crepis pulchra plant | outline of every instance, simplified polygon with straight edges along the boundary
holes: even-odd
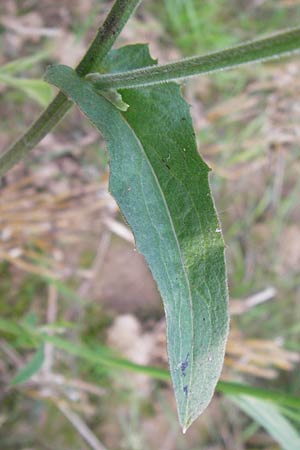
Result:
[[[0,171],[1,177],[28,153],[62,118],[75,103],[106,139],[110,160],[110,189],[134,234],[137,248],[145,257],[160,290],[166,314],[169,363],[181,426],[185,431],[210,402],[219,378],[222,367],[228,330],[228,298],[223,240],[208,182],[208,167],[198,154],[189,109],[181,94],[177,81],[232,68],[249,63],[270,60],[300,51],[300,28],[288,29],[267,37],[214,53],[190,58],[159,66],[151,58],[145,45],[134,45],[115,50],[111,49],[120,32],[140,2],[136,0],[116,0],[111,10],[76,70],[63,66],[50,66],[44,78],[61,90],[48,107],[19,140],[0,156]]]

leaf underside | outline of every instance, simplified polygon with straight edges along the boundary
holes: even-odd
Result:
[[[121,90],[123,101],[130,105],[126,112],[120,112],[87,82],[79,78],[73,70],[65,66],[53,66],[48,69],[46,80],[59,88],[78,105],[82,111],[103,135],[106,140],[110,159],[110,190],[134,234],[137,248],[144,256],[151,270],[163,300],[167,325],[167,342],[170,368],[180,421],[184,432],[210,402],[222,368],[228,329],[228,308],[226,275],[224,259],[224,245],[208,182],[208,168],[197,152],[194,132],[188,106],[181,95],[179,85],[172,83],[136,90]],[[133,45],[110,52],[100,71],[118,72],[155,64],[145,45]]]

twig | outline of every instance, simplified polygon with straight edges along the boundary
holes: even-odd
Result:
[[[51,278],[57,278],[55,273],[54,273],[49,270],[42,267],[39,267],[35,265],[28,262],[26,262],[18,257],[14,257],[14,254],[13,256],[8,252],[2,251],[1,249],[0,254],[0,260],[4,260],[7,261],[26,272],[37,274],[37,275],[46,277]]]
[[[9,357],[12,362],[18,369],[22,368],[24,364],[23,363],[22,359],[13,347],[10,346],[5,340],[1,340],[0,343],[0,347],[5,354]]]
[[[69,409],[66,405],[60,402],[55,402],[58,408],[65,416],[79,433],[82,437],[90,446],[94,450],[106,450],[106,448],[99,440],[86,424],[80,417],[80,416],[75,413]]]
[[[12,18],[6,17],[1,18],[1,23],[5,28],[9,28],[17,34],[23,35],[26,36],[49,37],[54,37],[58,36],[61,32],[62,31],[57,28],[34,27],[31,27],[26,25],[22,25],[20,24]]]
[[[48,284],[48,294],[47,317],[47,324],[51,324],[55,322],[57,315],[57,302],[58,296],[56,287],[52,284]],[[54,355],[54,346],[50,343],[48,341],[45,345],[45,357],[43,367],[43,375],[46,377],[50,375],[52,370]],[[48,331],[49,334],[52,334],[51,331]]]
[[[33,381],[37,384],[42,384],[47,383],[52,384],[58,386],[64,386],[68,387],[73,388],[78,391],[84,391],[97,396],[101,397],[105,394],[105,390],[99,387],[89,383],[83,381],[79,379],[69,379],[60,374],[50,373],[52,374],[48,374],[46,378],[36,375]]]
[[[127,241],[131,243],[134,243],[134,238],[132,232],[125,225],[110,217],[103,218],[103,222],[110,231],[114,233],[118,236]]]
[[[280,202],[281,200],[283,190],[285,173],[286,165],[286,159],[284,151],[280,149],[277,155],[276,162],[275,170],[273,187],[272,192],[272,197],[271,201],[273,210],[275,210]]]
[[[90,272],[90,276],[80,287],[78,293],[80,297],[87,298],[90,290],[96,277],[100,272],[103,262],[111,241],[111,232],[106,230],[102,234],[98,247],[96,256],[94,262],[93,266]]]
[[[272,300],[276,296],[277,292],[274,287],[268,287],[260,292],[249,297],[244,300],[231,300],[230,305],[230,310],[231,314],[235,314],[236,315],[241,314],[258,305],[267,301]]]

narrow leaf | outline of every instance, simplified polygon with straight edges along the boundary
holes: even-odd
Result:
[[[280,445],[283,450],[300,450],[300,436],[289,421],[281,414],[277,406],[268,402],[245,396],[237,396],[230,399],[241,409],[254,420],[264,428],[266,429],[276,442]]]
[[[121,370],[127,370],[138,373],[142,373],[152,377],[152,378],[167,381],[169,380],[169,374],[166,370],[151,366],[137,364],[126,359],[114,355],[109,347],[98,347],[97,351],[90,346],[83,344],[78,344],[56,336],[44,334],[40,336],[45,342],[49,342],[57,348],[68,353],[90,362],[92,364],[104,366],[108,368]]]
[[[23,72],[32,68],[36,63],[49,57],[49,51],[40,51],[42,52],[34,53],[34,54],[27,57],[15,59],[0,67],[0,74],[13,75],[17,73]]]
[[[185,431],[210,402],[222,368],[228,329],[227,290],[224,257],[224,246],[208,183],[208,168],[197,153],[195,138],[188,106],[181,96],[179,87],[172,83],[157,87],[140,90],[122,91],[122,98],[130,106],[127,112],[121,113],[88,83],[79,78],[73,70],[65,66],[55,66],[48,69],[46,80],[58,87],[75,102],[91,121],[103,134],[106,140],[110,157],[110,189],[135,236],[137,249],[144,255],[158,286],[164,303],[167,325],[167,337],[170,368],[181,425]],[[129,47],[112,53],[114,58],[124,52],[132,53],[133,49]],[[154,63],[148,54],[148,65]]]
[[[184,79],[202,74],[206,74],[226,70],[246,64],[256,62],[260,62],[277,59],[282,56],[289,56],[293,53],[300,53],[300,27],[292,29],[285,30],[269,37],[242,44],[231,48],[201,56],[197,56],[166,64],[160,66],[139,68],[135,70],[131,68],[113,75],[109,74],[100,75],[99,73],[93,73],[86,75],[86,79],[90,81],[99,89],[108,89],[131,88],[141,86],[147,86],[177,80]]]
[[[0,82],[8,86],[19,89],[26,93],[30,97],[37,102],[42,106],[46,106],[51,100],[53,96],[53,91],[50,86],[43,81],[38,79],[32,79],[20,78],[14,77],[10,75],[0,73]]]
[[[36,342],[34,337],[26,327],[22,324],[8,319],[2,318],[0,318],[0,333],[2,332],[6,334],[6,333],[17,338],[18,342],[24,345],[28,344],[29,345],[34,345]]]
[[[42,367],[44,360],[44,345],[42,344],[35,353],[31,360],[19,371],[13,379],[12,378],[11,384],[14,385],[20,384],[25,382],[33,376]]]
[[[244,395],[249,397],[253,397],[258,399],[265,400],[292,408],[300,409],[300,397],[295,396],[283,391],[279,391],[269,390],[265,388],[261,388],[253,386],[246,384],[242,384],[238,382],[223,381],[219,381],[217,387],[218,391],[228,396],[237,396]]]
[[[57,348],[70,354],[77,356],[82,359],[98,364],[104,365],[108,367],[131,371],[144,374],[160,380],[167,381],[170,379],[169,373],[166,369],[162,368],[137,364],[123,358],[119,358],[112,354],[109,348],[105,348],[105,352],[102,352],[103,347],[97,348],[97,352],[90,346],[83,344],[76,344],[60,337],[44,334],[39,335],[46,342],[51,342]],[[284,392],[273,391],[262,388],[258,388],[245,384],[223,381],[219,381],[216,388],[219,392],[229,397],[240,396],[244,394],[245,396],[263,400],[278,404],[281,408],[284,406],[290,408],[300,408],[300,398],[296,397]]]
[[[83,344],[76,344],[60,337],[44,334],[44,327],[40,327],[38,335],[36,328],[24,330],[17,322],[0,319],[0,332],[7,332],[14,336],[18,336],[24,332],[28,334],[32,341],[34,336],[36,343],[32,342],[32,346],[35,347],[41,342],[51,342],[56,348],[78,357],[96,364],[104,365],[108,367],[132,371],[145,374],[157,379],[167,381],[170,379],[168,371],[163,368],[147,366],[133,363],[123,358],[119,358],[112,354],[109,348],[104,348],[104,352],[97,347],[97,352],[94,347]],[[242,396],[253,397],[256,399],[267,400],[271,403],[275,403],[279,405],[281,410],[287,415],[287,411],[292,415],[295,408],[300,409],[300,398],[281,391],[273,391],[263,388],[259,388],[244,384],[226,381],[219,381],[216,388],[219,392],[231,397]],[[62,291],[64,295],[69,295],[69,292]],[[69,324],[63,324],[64,328]]]

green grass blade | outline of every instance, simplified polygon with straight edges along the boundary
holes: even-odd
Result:
[[[0,73],[0,82],[10,87],[16,88],[22,91],[31,98],[42,106],[46,106],[53,98],[53,89],[46,83],[43,80],[35,79],[18,78],[10,75]]]
[[[0,331],[14,336],[19,336],[23,334],[23,330],[21,326],[14,321],[8,319],[0,318]]]
[[[180,421],[184,431],[207,406],[211,399],[222,368],[228,327],[227,289],[224,256],[224,246],[208,183],[208,167],[198,155],[188,106],[181,96],[179,87],[173,84],[142,90],[122,92],[123,100],[130,106],[127,112],[121,113],[95,91],[91,85],[78,77],[72,70],[64,66],[56,66],[48,70],[46,80],[60,88],[73,100],[103,134],[107,141],[110,158],[110,188],[135,235],[137,248],[145,257],[161,292],[166,313],[168,350],[170,367]],[[128,47],[112,54],[114,60],[126,52],[124,60],[130,61],[136,47]],[[141,65],[153,63],[149,56],[137,62]]]
[[[23,72],[32,68],[36,63],[41,61],[44,60],[49,57],[50,53],[49,51],[41,51],[39,52],[34,54],[27,57],[21,58],[16,59],[0,67],[0,74],[10,75],[14,75],[20,72]]]
[[[120,369],[127,370],[138,373],[142,373],[151,377],[154,378],[166,381],[170,380],[169,372],[165,370],[155,367],[136,364],[126,359],[114,356],[109,349],[105,348],[101,350],[100,348],[96,351],[92,349],[88,346],[83,344],[76,344],[65,339],[55,336],[43,334],[39,336],[46,342],[49,342],[59,349],[73,355],[88,361],[93,364],[99,364],[112,369]]]
[[[27,381],[36,373],[37,373],[42,366],[44,361],[45,356],[44,351],[44,345],[42,344],[37,350],[32,358],[15,376],[11,381],[11,385],[16,385],[21,384]]]
[[[286,418],[291,419],[291,420],[300,424],[300,411],[299,407],[298,410],[294,410],[290,408],[280,405],[279,404],[279,409],[280,411]]]
[[[268,431],[275,441],[280,445],[283,450],[299,450],[300,446],[300,436],[299,434],[292,425],[280,412],[277,406],[268,402],[245,396],[239,396],[231,398],[234,403],[255,421]]]
[[[300,397],[296,397],[291,395],[287,393],[275,391],[270,390],[236,382],[220,381],[217,386],[217,390],[222,393],[226,395],[233,396],[237,396],[244,395],[253,397],[258,399],[267,400],[271,402],[287,406],[293,408],[300,408]]]
[[[35,329],[25,329],[15,322],[7,319],[0,319],[0,331],[18,337],[25,335],[27,339],[31,340],[33,346],[39,345],[41,341],[46,342],[50,342],[57,348],[68,353],[95,364],[100,364],[109,367],[132,371],[150,376],[163,381],[170,381],[170,375],[169,371],[163,368],[147,366],[133,363],[123,358],[116,358],[112,353],[109,348],[104,348],[105,352],[97,352],[88,345],[79,345],[69,341],[67,339],[55,336],[50,336],[42,332]],[[224,381],[219,381],[216,388],[218,392],[222,393],[229,396],[237,396],[246,395],[246,396],[269,401],[285,407],[300,409],[300,398],[283,392],[271,391],[267,389],[254,387],[249,385],[236,382]],[[42,326],[39,330],[43,330]]]
[[[104,351],[96,351],[89,346],[83,344],[79,345],[69,341],[67,339],[43,334],[39,336],[45,341],[50,342],[57,348],[68,353],[95,364],[100,364],[113,369],[115,368],[123,370],[127,370],[147,375],[156,379],[163,381],[170,381],[170,375],[169,371],[163,368],[149,366],[137,364],[123,358],[119,358],[112,354],[109,348],[104,347]],[[258,399],[264,400],[291,408],[300,408],[300,398],[288,394],[283,392],[271,391],[267,389],[254,387],[246,384],[226,381],[219,381],[216,388],[217,391],[231,397],[244,395]]]
[[[90,301],[86,298],[84,298],[78,294],[75,290],[68,286],[67,284],[60,280],[48,277],[42,276],[41,279],[43,279],[46,283],[55,287],[60,295],[72,301],[81,305],[85,305]]]

